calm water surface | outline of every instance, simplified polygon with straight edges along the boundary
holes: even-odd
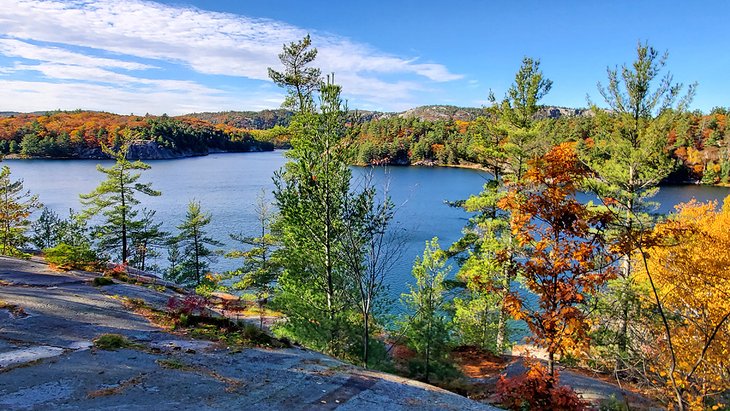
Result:
[[[226,244],[226,251],[235,246],[228,235],[232,233],[254,233],[258,229],[253,205],[261,188],[270,193],[273,188],[272,175],[287,162],[281,151],[276,152],[219,154],[185,159],[148,161],[152,168],[144,172],[141,181],[153,183],[153,187],[164,194],[159,197],[140,196],[141,205],[157,211],[157,217],[168,231],[173,231],[184,217],[188,202],[193,199],[199,200],[205,210],[214,216],[209,229],[211,236]],[[467,198],[471,194],[478,193],[489,175],[477,170],[451,168],[395,167],[373,169],[355,168],[355,178],[372,171],[376,183],[381,187],[387,180],[390,193],[397,207],[396,223],[405,230],[407,242],[402,258],[388,279],[392,297],[396,298],[407,289],[413,259],[422,253],[425,241],[437,235],[443,248],[458,239],[468,216],[465,212],[448,206],[444,202]],[[62,216],[66,216],[69,208],[81,209],[78,193],[88,193],[102,181],[103,175],[94,169],[100,161],[90,160],[8,160],[3,163],[10,167],[14,179],[23,178],[26,188],[39,195],[41,201]],[[730,193],[730,188],[698,186],[664,186],[654,199],[660,203],[659,212],[671,212],[675,204],[695,198],[702,201],[721,200]],[[238,261],[221,258],[210,266],[216,272],[235,268]],[[107,167],[113,163],[101,162]]]

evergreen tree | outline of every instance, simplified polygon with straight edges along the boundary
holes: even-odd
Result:
[[[44,206],[40,215],[37,220],[33,221],[31,224],[31,230],[33,234],[29,241],[40,250],[47,248],[54,247],[60,243],[62,238],[64,221],[54,211]]]
[[[175,237],[168,239],[167,250],[167,260],[169,264],[168,268],[164,271],[163,278],[172,281],[176,281],[180,275],[182,268],[182,256],[179,243],[179,239]]]
[[[507,163],[506,171],[514,175],[512,180],[520,181],[528,160],[547,151],[546,142],[539,138],[538,122],[535,117],[540,107],[538,103],[550,90],[552,86],[552,81],[544,77],[540,67],[540,60],[525,57],[520,68],[515,76],[515,80],[509,89],[501,104],[497,105],[494,95],[490,94],[489,98],[495,106],[494,108],[500,119],[499,126],[507,136],[502,145]]]
[[[619,319],[618,329],[614,329],[619,355],[626,356],[629,343],[629,319],[640,311],[638,294],[631,276],[632,271],[630,254],[641,245],[641,236],[654,224],[649,214],[656,206],[649,201],[658,192],[658,184],[674,169],[674,162],[666,152],[668,131],[693,98],[695,86],[690,86],[686,95],[680,96],[682,85],[673,83],[671,73],[661,74],[668,56],[645,44],[638,43],[637,58],[631,65],[608,70],[608,85],[604,88],[599,82],[599,91],[610,111],[594,108],[597,126],[588,141],[580,146],[581,157],[594,173],[594,178],[587,181],[588,188],[599,196],[614,213],[615,219],[613,223],[614,236],[619,242],[623,253],[621,276],[610,284],[609,300],[603,306],[611,310],[611,317]]]
[[[254,286],[265,294],[269,293],[273,282],[277,279],[281,266],[274,254],[279,245],[279,241],[271,232],[274,215],[263,191],[258,195],[255,208],[260,230],[258,237],[246,236],[242,234],[231,234],[231,239],[242,244],[247,249],[232,251],[226,254],[226,258],[243,258],[243,266],[231,273],[239,279],[233,286],[242,290]]]
[[[270,295],[282,269],[281,261],[276,254],[280,244],[278,238],[271,233],[271,227],[274,217],[271,207],[266,198],[263,188],[256,202],[255,209],[259,224],[260,231],[257,237],[246,236],[242,234],[231,234],[232,239],[242,244],[247,249],[233,251],[226,254],[226,258],[243,258],[243,265],[239,269],[232,271],[229,275],[238,279],[232,286],[238,289],[255,288],[257,295],[261,315],[260,320],[260,326],[263,327],[263,305]]]
[[[149,268],[147,263],[150,258],[158,257],[161,254],[156,250],[167,245],[169,234],[161,229],[162,222],[155,222],[154,217],[156,213],[154,210],[143,209],[141,218],[136,222],[130,233],[130,237],[132,245],[130,265],[143,271]]]
[[[31,223],[28,218],[34,210],[41,206],[36,195],[31,195],[29,191],[24,191],[23,180],[13,181],[10,179],[11,172],[8,166],[3,166],[0,170],[0,254],[13,256],[22,254],[19,248],[25,245],[28,240],[26,236],[26,232]]]
[[[138,212],[134,207],[140,203],[135,197],[135,193],[158,197],[161,193],[152,189],[150,183],[138,183],[141,174],[132,172],[136,170],[148,170],[150,166],[140,161],[129,162],[126,158],[127,146],[117,151],[113,151],[103,146],[104,152],[116,161],[114,165],[108,168],[97,165],[97,170],[106,175],[106,179],[94,190],[90,193],[80,195],[82,204],[87,207],[82,214],[83,219],[102,214],[103,222],[94,229],[94,236],[98,241],[98,247],[103,251],[116,251],[122,262],[127,263],[131,253],[131,234],[135,227],[139,225],[137,218]]]
[[[180,263],[180,269],[174,279],[177,283],[189,286],[198,286],[202,284],[210,262],[214,260],[214,252],[208,246],[219,247],[223,244],[207,235],[206,228],[211,222],[211,214],[205,213],[201,210],[200,202],[194,200],[189,202],[185,220],[177,227],[180,231],[177,237],[177,241],[182,248],[183,257]]]
[[[368,254],[370,239],[363,241],[366,232],[377,237],[374,230],[366,229],[368,222],[362,218],[376,215],[380,209],[374,202],[374,191],[369,187],[353,190],[350,183],[351,173],[349,166],[353,159],[347,109],[340,98],[341,88],[335,84],[333,75],[324,83],[319,83],[319,70],[305,67],[316,57],[316,49],[308,50],[311,41],[306,37],[303,41],[286,46],[280,58],[285,67],[288,77],[271,70],[271,77],[277,84],[286,88],[297,112],[289,126],[292,148],[286,155],[291,159],[275,177],[275,197],[280,216],[278,223],[282,245],[281,254],[284,270],[279,278],[275,302],[287,315],[287,321],[279,328],[279,332],[316,349],[342,356],[367,356],[367,349],[357,350],[360,343],[368,344],[372,309],[381,289],[379,285],[381,273],[372,278],[363,267],[375,263]],[[357,316],[357,306],[362,308],[362,316]],[[318,105],[314,100],[314,91],[318,99]]]
[[[541,150],[535,116],[540,108],[539,102],[551,89],[552,81],[544,77],[539,68],[540,61],[525,57],[501,105],[497,105],[494,96],[489,97],[496,104],[487,111],[491,118],[483,118],[478,124],[478,136],[472,145],[472,151],[477,154],[477,158],[493,175],[493,180],[486,183],[481,193],[457,204],[466,211],[475,214],[464,229],[464,236],[450,248],[452,253],[467,253],[457,277],[464,285],[466,293],[457,303],[456,327],[472,340],[476,334],[483,347],[502,352],[507,344],[509,315],[506,306],[507,297],[518,274],[515,258],[519,248],[511,232],[509,224],[510,214],[496,205],[506,195],[505,182],[514,183],[521,181],[529,158],[539,154]],[[496,322],[493,308],[487,306],[491,303],[496,303]],[[479,313],[469,312],[467,307],[477,308]]]
[[[289,318],[283,329],[295,339],[334,354],[342,354],[344,350],[342,333],[347,321],[345,313],[352,289],[346,285],[345,266],[339,257],[343,246],[343,204],[350,191],[349,151],[345,145],[346,131],[345,114],[340,97],[340,87],[331,82],[321,87],[321,104],[318,112],[301,112],[296,115],[291,126],[293,130],[292,149],[286,154],[291,160],[275,178],[275,196],[280,213],[285,270],[279,282],[281,292],[277,297],[286,308]]]
[[[318,68],[306,67],[315,60],[317,53],[317,48],[311,48],[311,37],[307,35],[300,41],[291,43],[283,46],[283,52],[278,56],[284,68],[284,73],[268,68],[268,75],[276,85],[286,88],[288,92],[287,96],[282,106],[290,109],[296,112],[309,111],[313,108],[313,94],[321,84],[321,72]]]
[[[439,246],[438,239],[434,238],[426,244],[422,258],[417,258],[414,263],[412,272],[416,282],[415,286],[409,285],[410,293],[402,295],[401,299],[406,307],[413,315],[402,324],[409,346],[417,352],[419,360],[423,361],[422,369],[416,370],[427,383],[434,369],[446,364],[449,338],[449,323],[445,307],[445,291],[444,280],[451,268],[446,265],[447,255]]]
[[[376,309],[387,289],[385,283],[386,276],[390,273],[401,254],[404,241],[390,228],[394,213],[394,206],[386,192],[381,202],[376,201],[377,191],[369,177],[364,180],[362,192],[346,197],[343,206],[344,211],[343,246],[339,257],[345,264],[348,283],[355,289],[355,293],[351,294],[353,304],[358,310],[361,317],[361,325],[362,349],[361,358],[363,366],[367,369],[370,361],[372,324],[376,323]]]

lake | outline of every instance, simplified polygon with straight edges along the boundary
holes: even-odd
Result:
[[[193,199],[199,200],[204,210],[212,214],[212,222],[208,229],[211,236],[226,244],[226,251],[236,246],[228,235],[232,233],[255,233],[258,227],[253,205],[261,188],[270,193],[273,188],[272,175],[287,162],[282,151],[258,153],[225,153],[184,159],[148,161],[152,168],[144,172],[140,182],[153,182],[153,187],[164,194],[159,197],[139,196],[143,206],[157,211],[157,217],[167,231],[175,231],[175,227],[183,220],[188,202]],[[407,241],[402,258],[388,278],[392,297],[396,298],[408,289],[406,285],[411,279],[410,268],[415,257],[423,253],[424,242],[435,236],[439,237],[442,247],[446,247],[459,238],[468,216],[464,211],[448,206],[444,202],[462,199],[479,192],[489,176],[486,172],[471,169],[427,167],[393,167],[389,168],[354,168],[356,178],[371,171],[379,188],[388,180],[390,193],[397,208],[395,222],[405,230]],[[7,160],[2,163],[11,167],[12,179],[23,179],[26,189],[39,195],[41,202],[64,217],[68,215],[68,208],[81,209],[78,194],[91,192],[102,180],[103,174],[95,170],[98,160]],[[662,187],[655,200],[660,203],[659,212],[671,212],[675,204],[695,198],[702,201],[722,199],[730,193],[730,188],[690,185]],[[214,271],[223,271],[235,268],[239,261],[220,258],[211,266]],[[113,163],[107,161],[101,163],[107,166]]]

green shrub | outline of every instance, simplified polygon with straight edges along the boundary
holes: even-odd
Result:
[[[74,246],[62,243],[55,247],[47,248],[43,250],[46,261],[51,264],[63,270],[79,269],[86,270],[94,270],[98,264],[98,259],[95,253],[87,246]]]
[[[122,348],[128,348],[134,345],[124,336],[119,334],[103,334],[93,340],[94,347],[98,349],[113,351]]]
[[[114,282],[111,278],[105,277],[101,276],[103,277],[97,277],[92,280],[92,285],[98,287],[103,286],[110,285],[114,284]]]
[[[629,407],[627,403],[618,399],[613,393],[608,399],[601,401],[599,407],[599,411],[629,411]]]

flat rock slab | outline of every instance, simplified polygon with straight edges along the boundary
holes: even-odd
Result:
[[[168,333],[151,325],[146,319],[125,309],[115,294],[138,298],[158,306],[170,298],[170,292],[159,288],[122,284],[109,287],[92,287],[88,281],[95,274],[73,273],[54,273],[38,262],[0,258],[0,299],[23,308],[29,315],[23,318],[1,317],[0,328],[0,410],[215,410],[349,410],[493,410],[496,409],[429,385],[383,373],[368,371],[315,352],[301,349],[248,349],[232,351],[206,341],[194,340]],[[90,341],[104,333],[118,333],[137,343],[136,348],[107,351],[90,348]]]
[[[21,285],[35,287],[49,287],[81,283],[89,280],[95,276],[93,274],[79,271],[59,272],[53,271],[41,260],[37,258],[33,258],[29,260],[22,260],[0,256],[0,279],[13,285]]]
[[[60,355],[64,352],[63,348],[48,346],[33,346],[33,347],[14,349],[15,350],[0,353],[0,369],[13,365],[25,363],[41,359],[54,357]]]

